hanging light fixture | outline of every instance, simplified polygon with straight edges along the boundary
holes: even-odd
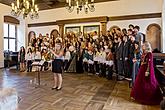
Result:
[[[94,12],[95,11],[94,0],[66,0],[66,9],[69,10],[67,11],[71,13],[74,9],[75,5],[76,7],[77,13],[78,15],[81,10],[82,12],[83,7],[85,12],[87,15],[88,11]]]
[[[18,17],[22,12],[24,20],[28,15],[29,15],[31,19],[37,18],[35,19],[39,18],[38,10],[39,12],[39,10],[37,5],[36,5],[34,0],[15,0],[12,4],[11,2],[12,9],[11,14],[16,17]]]

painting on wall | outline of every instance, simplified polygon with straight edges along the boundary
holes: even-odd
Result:
[[[100,34],[100,25],[91,25],[89,26],[83,26],[83,35],[86,36],[88,35],[86,34],[90,34],[92,36],[95,31],[96,31],[99,36]]]
[[[80,26],[76,26],[74,27],[65,27],[65,31],[66,35],[68,33],[75,33],[73,34],[78,35],[79,34],[81,29]]]

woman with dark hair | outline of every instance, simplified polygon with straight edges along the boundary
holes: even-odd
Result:
[[[52,71],[54,74],[54,87],[53,85],[52,90],[56,89],[57,91],[60,90],[61,90],[62,86],[62,75],[63,61],[63,57],[64,51],[63,51],[61,43],[56,43],[55,46],[55,50],[50,50],[50,51],[55,57],[53,62],[52,63]]]
[[[136,77],[138,73],[140,62],[141,52],[140,51],[139,42],[135,42],[134,46],[135,44],[134,56],[133,61],[133,65],[132,78],[132,86],[134,84]]]
[[[18,57],[20,64],[20,72],[24,72],[25,70],[25,48],[22,46],[19,53]]]
[[[160,90],[159,85],[155,77],[154,69],[153,64],[153,58],[151,46],[149,42],[145,42],[142,46],[143,53],[141,59],[141,65],[135,81],[134,85],[132,89],[131,94],[130,96],[135,100],[140,103],[144,104],[153,105],[159,105],[161,101],[163,98]]]

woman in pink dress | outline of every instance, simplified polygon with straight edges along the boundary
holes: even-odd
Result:
[[[159,88],[159,85],[155,77],[153,63],[153,56],[151,52],[152,51],[151,46],[149,42],[145,42],[142,47],[143,51],[143,53],[141,57],[141,65],[138,73],[133,87],[131,93],[131,97],[138,102],[143,104],[152,105],[160,104],[160,103],[163,98],[161,92]]]

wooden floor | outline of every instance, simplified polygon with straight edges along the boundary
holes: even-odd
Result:
[[[12,87],[17,89],[18,93],[21,98],[21,100],[19,104],[19,110],[159,110],[159,106],[150,106],[142,105],[132,101],[129,96],[130,94],[130,90],[128,86],[128,82],[122,81],[124,82],[109,81],[105,79],[95,76],[91,76],[84,74],[77,74],[65,73],[63,79],[64,81],[62,90],[60,91],[51,90],[51,89],[53,82],[53,78],[51,72],[45,72],[41,73],[41,80],[42,86],[38,88],[34,88],[34,84],[30,84],[30,79],[31,81],[34,77],[34,73],[20,73],[14,70],[0,70],[0,87]]]

